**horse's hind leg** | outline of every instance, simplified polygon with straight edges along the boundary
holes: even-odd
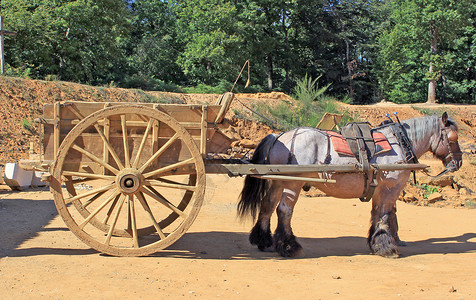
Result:
[[[378,187],[372,200],[371,223],[368,236],[368,244],[373,253],[386,257],[398,257],[398,243],[400,240],[398,236],[398,227],[395,203],[400,191],[398,187],[390,189],[383,185]]]
[[[303,185],[302,183],[288,183],[284,189],[280,202],[277,208],[278,222],[274,237],[276,250],[282,257],[292,257],[302,255],[303,253],[301,245],[297,242],[291,227],[291,220],[294,207],[298,199],[300,191]]]
[[[249,238],[250,243],[257,246],[259,250],[264,251],[269,248],[273,245],[273,240],[271,235],[270,224],[270,219],[283,192],[283,188],[273,182],[270,189],[269,194],[266,198],[261,204],[261,207],[256,224],[252,229]]]

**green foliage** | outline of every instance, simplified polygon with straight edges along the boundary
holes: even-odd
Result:
[[[31,133],[35,135],[37,134],[36,130],[35,129],[27,119],[23,119],[21,123],[22,127]]]
[[[30,79],[31,72],[32,72],[31,68],[24,66],[19,66],[18,68],[14,68],[7,64],[6,66],[4,75],[6,76],[15,77],[19,77],[27,79]]]
[[[217,86],[213,86],[202,84],[198,84],[197,86],[193,87],[183,87],[182,89],[185,93],[189,93],[210,94],[222,94],[231,90],[232,86],[232,84],[228,82],[224,81],[220,81],[220,82]]]
[[[462,0],[457,2],[450,0],[433,0],[429,1],[415,0],[395,0],[389,1],[392,5],[390,19],[392,23],[383,30],[379,37],[378,42],[381,47],[378,59],[379,78],[381,93],[392,102],[405,103],[426,102],[429,80],[436,80],[438,85],[437,95],[440,100],[449,101],[461,100],[461,94],[466,92],[466,101],[471,101],[471,97],[467,97],[468,93],[472,88],[474,79],[468,81],[468,75],[474,78],[473,72],[468,69],[468,63],[474,66],[475,56],[468,48],[472,47],[470,43],[463,46],[462,40],[467,41],[475,24],[475,4],[468,0]],[[460,74],[455,74],[454,61],[460,54],[465,58],[466,66],[458,68]],[[462,52],[455,55],[454,47],[459,45]],[[430,52],[432,40],[436,41],[434,52]],[[456,96],[452,99],[448,98],[449,94]],[[473,18],[472,22],[469,18]]]
[[[272,119],[276,120],[277,124],[272,124],[267,120],[263,121],[273,127],[283,130],[288,130],[297,127],[315,127],[319,122],[325,113],[339,113],[337,107],[335,98],[330,96],[325,96],[324,93],[330,85],[319,88],[317,82],[319,77],[313,80],[306,75],[303,79],[297,81],[295,92],[298,101],[297,105],[286,102],[283,102],[279,105],[274,107],[263,104],[256,109],[262,114],[268,114]],[[346,115],[341,122],[349,122],[350,116]]]
[[[123,78],[122,87],[129,88],[133,88],[145,90],[150,91],[158,91],[177,92],[181,92],[181,88],[174,84],[167,83],[161,80],[151,77],[138,75],[136,74],[131,76],[124,79]]]
[[[329,84],[323,87],[319,88],[318,84],[318,80],[323,76],[320,75],[312,81],[312,78],[306,74],[305,77],[296,81],[296,85],[294,89],[295,98],[300,101],[306,104],[310,104],[311,102],[316,101],[327,91],[331,84]]]
[[[423,184],[419,187],[422,188],[424,191],[424,198],[427,199],[430,195],[439,191],[440,187],[436,186],[429,185],[425,184]]]
[[[410,106],[414,109],[425,115],[441,115],[446,111],[448,111],[443,107],[438,109],[434,109],[426,107],[424,107]]]
[[[464,206],[472,209],[476,209],[476,201],[468,200],[467,201],[466,199],[465,204]]]
[[[145,0],[33,0],[1,0],[0,6],[6,29],[17,32],[16,37],[5,36],[6,75],[40,79],[70,81],[105,86],[112,82],[119,87],[141,88],[147,90],[180,91],[180,86],[191,92],[221,93],[229,90],[245,60],[251,61],[251,86],[245,91],[254,92],[277,90],[291,93],[302,84],[309,85],[318,78],[325,94],[344,99],[348,103],[369,103],[385,98],[398,103],[426,102],[428,79],[437,80],[439,100],[447,102],[476,103],[476,2],[469,0],[387,0],[383,1],[363,0],[296,1],[286,0],[177,0],[167,1]],[[438,30],[438,50],[430,54],[431,28],[436,26]],[[308,95],[295,95],[302,102],[312,102],[314,90]],[[242,91],[246,80],[239,80],[235,91]]]

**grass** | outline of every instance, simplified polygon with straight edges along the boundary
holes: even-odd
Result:
[[[424,198],[427,199],[432,194],[438,192],[440,188],[439,186],[435,186],[424,184],[423,184],[419,187],[422,188],[424,191]]]
[[[413,109],[423,114],[424,115],[432,115],[436,114],[439,115],[443,114],[444,111],[445,113],[445,109],[443,108],[433,109],[425,107],[410,106],[413,108]]]
[[[275,120],[275,123],[261,119],[262,122],[278,130],[289,130],[298,127],[315,127],[319,122],[325,113],[340,113],[335,98],[325,95],[326,90],[331,86],[318,87],[318,81],[319,77],[314,80],[306,75],[303,79],[298,80],[294,92],[294,98],[298,101],[294,105],[285,101],[274,107],[264,104],[257,105],[256,109],[259,113],[271,119]],[[352,120],[350,114],[345,114],[339,125],[343,125]]]
[[[37,133],[35,129],[27,119],[24,119],[21,123],[22,127],[31,133],[35,135],[37,134]]]
[[[465,203],[465,207],[471,208],[472,209],[476,209],[476,202],[471,200],[466,200]]]

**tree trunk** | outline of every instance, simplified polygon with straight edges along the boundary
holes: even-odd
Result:
[[[346,62],[348,74],[348,78],[349,82],[348,89],[349,95],[352,100],[354,100],[354,95],[353,76],[353,64],[350,60],[350,41],[346,38],[345,37],[346,51]]]
[[[273,88],[273,64],[271,56],[272,55],[268,55],[267,58],[267,67],[268,85],[268,89],[271,91]]]
[[[429,73],[431,77],[430,78],[428,86],[428,96],[427,103],[434,104],[436,103],[436,78],[435,80],[433,61],[432,62],[433,57],[431,57],[437,53],[437,44],[438,32],[436,26],[433,24],[431,24],[430,29],[430,34],[432,38],[430,48],[430,60]]]

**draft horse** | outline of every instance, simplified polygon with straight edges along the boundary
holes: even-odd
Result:
[[[238,214],[242,217],[250,214],[254,219],[259,211],[256,223],[252,229],[249,238],[250,243],[265,251],[274,248],[282,257],[292,257],[301,254],[302,248],[293,233],[291,226],[291,219],[299,194],[305,183],[301,181],[290,181],[268,180],[247,175],[238,205]],[[256,148],[250,163],[257,164],[332,165],[357,164],[357,158],[349,156],[341,156],[335,151],[326,131],[312,128],[301,127],[286,132],[281,135],[269,135],[262,140]],[[368,234],[368,245],[373,253],[386,257],[398,257],[398,245],[404,244],[399,240],[396,210],[396,200],[409,179],[411,170],[402,171],[378,171],[376,175],[377,184],[372,199],[371,224]],[[456,124],[449,120],[446,112],[440,117],[435,115],[401,121],[411,143],[415,156],[419,158],[428,150],[442,161],[447,171],[457,171],[462,163],[462,155],[458,142],[458,130]],[[317,174],[301,174],[296,176],[334,179],[337,183],[312,183],[315,187],[330,196],[340,198],[357,198],[362,195],[364,188],[364,173],[357,173],[322,172]],[[404,152],[390,127],[384,125],[374,129],[386,136],[392,150],[376,155],[369,161],[373,164],[396,164],[405,162]],[[278,217],[278,223],[273,239],[270,228],[270,219],[275,209]]]

